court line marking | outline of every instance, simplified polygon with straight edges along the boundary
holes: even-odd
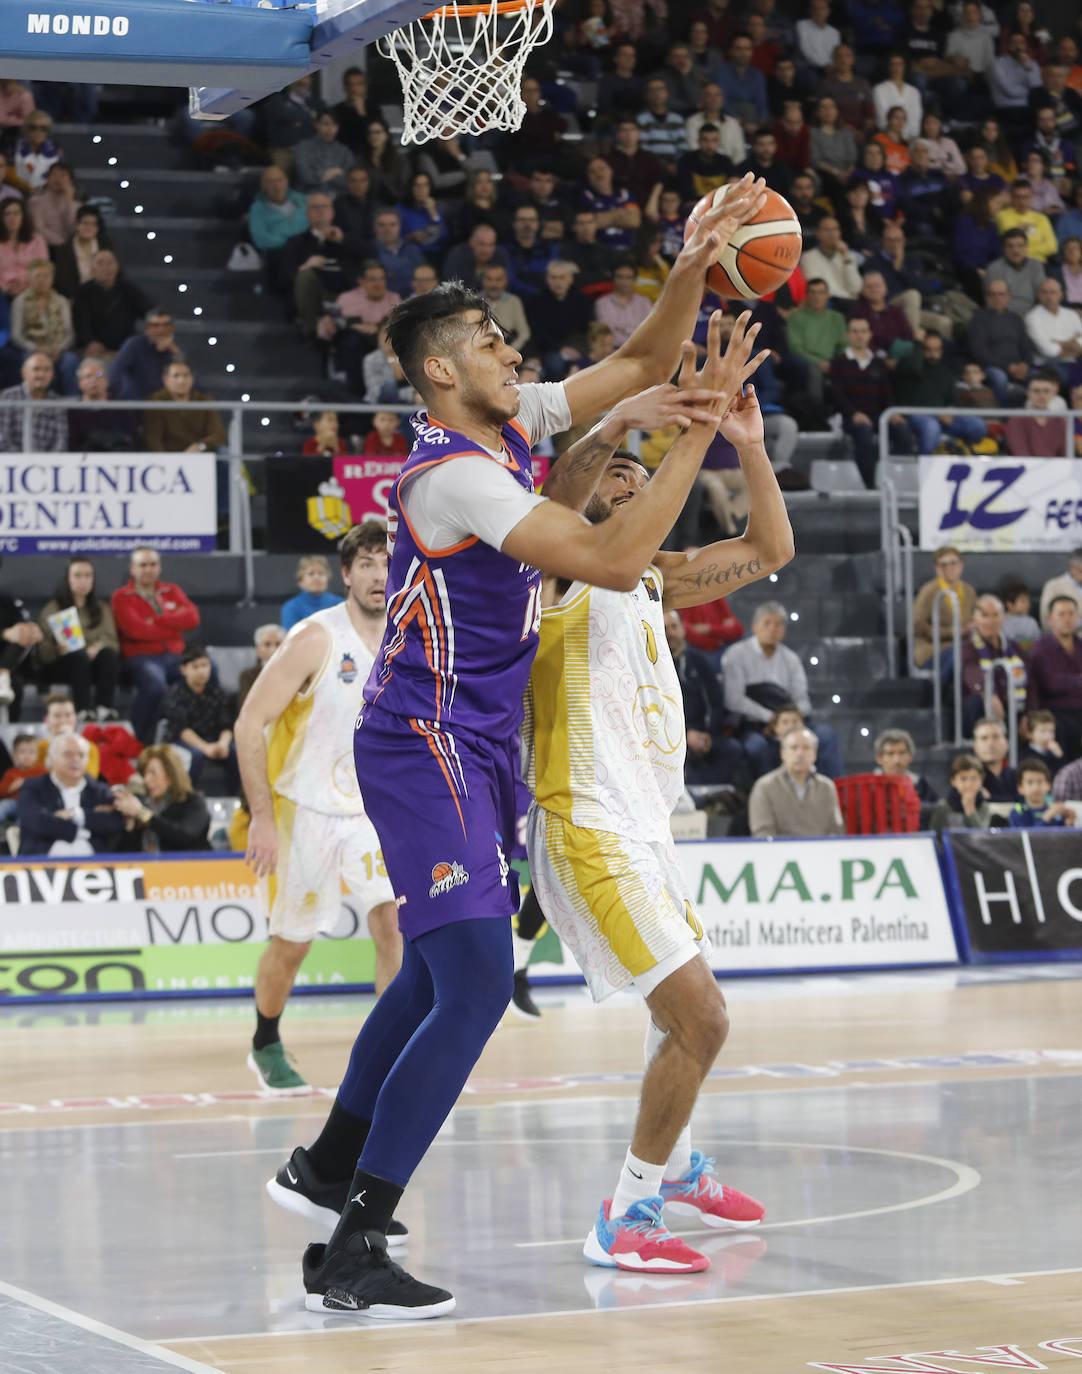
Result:
[[[982,1175],[971,1166],[945,1158],[873,1147],[857,1147],[853,1145],[795,1141],[755,1141],[725,1140],[725,1146],[751,1146],[765,1148],[828,1150],[867,1154],[936,1165],[955,1174],[954,1183],[934,1194],[893,1204],[845,1213],[764,1223],[752,1227],[740,1228],[737,1234],[753,1236],[767,1230],[795,1228],[882,1215],[929,1206],[967,1193],[982,1184]],[[571,1244],[582,1245],[582,1234],[575,1238],[515,1243],[514,1248],[546,1248]]]
[[[1066,1079],[1082,1077],[1080,1072],[1053,1072],[1056,1066],[1050,1064],[1047,1072],[1005,1073],[990,1071],[979,1077],[945,1078],[926,1077],[898,1082],[836,1079],[819,1081],[800,1087],[760,1087],[700,1092],[700,1099],[806,1095],[827,1092],[900,1090],[1051,1078]],[[42,1107],[26,1113],[12,1113],[9,1119],[16,1119],[24,1124],[0,1126],[0,1135],[21,1134],[29,1129],[47,1129],[51,1131],[117,1129],[137,1127],[171,1127],[290,1120],[300,1121],[325,1120],[326,1112],[230,1113],[223,1115],[202,1115],[176,1119],[146,1115],[133,1119],[101,1121],[80,1121],[72,1115],[65,1115],[63,1120],[42,1125],[41,1117],[56,1115],[61,1110]],[[456,1112],[561,1105],[575,1106],[593,1103],[624,1103],[638,1101],[633,1093],[579,1096],[562,1093],[549,1096],[538,1094],[526,1097],[459,1100],[452,1110]],[[627,1085],[633,1090],[641,1086],[641,1080]],[[274,1099],[263,1099],[255,1105],[262,1106]],[[1033,1069],[1043,1066],[1018,1066]]]
[[[197,1374],[221,1374],[211,1366],[191,1359],[177,1352],[126,1332],[24,1289],[0,1280],[0,1293],[66,1323],[158,1360],[167,1365]]]
[[[654,1304],[665,1309],[761,1302],[807,1298],[821,1298],[970,1283],[1002,1284],[1006,1281],[1021,1284],[1030,1279],[1082,1274],[1080,1266],[1055,1269],[1019,1272],[1013,1275],[997,1274],[982,1274],[841,1287],[800,1290],[792,1292],[731,1295],[712,1298],[684,1299],[675,1302]],[[285,1336],[314,1336],[338,1334],[344,1331],[363,1331],[419,1328],[416,1321],[393,1322],[375,1318],[362,1323],[344,1317],[333,1327],[276,1328],[272,1330],[191,1337],[167,1338],[170,1345],[268,1339]],[[572,1317],[621,1315],[636,1309],[583,1307],[572,1309],[531,1313],[518,1312],[500,1315],[438,1319],[438,1330],[450,1327],[512,1321],[521,1323],[527,1320]]]

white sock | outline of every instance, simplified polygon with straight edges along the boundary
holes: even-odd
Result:
[[[648,1163],[635,1157],[629,1149],[627,1153],[610,1209],[610,1219],[624,1215],[635,1202],[659,1195],[665,1165]]]
[[[677,1181],[691,1168],[691,1146],[690,1123],[682,1131],[664,1168],[664,1181]],[[644,1060],[647,1069],[666,1039],[667,1033],[660,1030],[650,1017],[647,1027],[644,1045]]]
[[[534,941],[524,939],[513,931],[512,936],[514,964],[515,971],[524,969],[530,960],[534,947]]]
[[[668,1182],[674,1182],[682,1178],[689,1170],[691,1166],[691,1137],[690,1124],[687,1124],[679,1136],[667,1163],[664,1167],[664,1180]]]

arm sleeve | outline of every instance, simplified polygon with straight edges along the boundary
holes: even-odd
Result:
[[[563,382],[527,384],[520,388],[520,407],[517,418],[527,432],[531,446],[543,438],[566,431],[571,425],[572,419]]]
[[[497,550],[512,529],[546,498],[525,490],[504,468],[484,457],[464,456],[449,460],[421,473],[407,485],[402,497],[404,512],[418,537],[428,548],[444,550],[474,535]]]

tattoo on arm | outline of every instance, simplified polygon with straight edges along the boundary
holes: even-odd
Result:
[[[599,434],[591,433],[574,445],[557,460],[542,489],[544,495],[581,512],[590,501],[607,462],[617,447],[601,439]]]
[[[734,586],[749,578],[757,576],[761,570],[761,562],[757,557],[745,563],[733,561],[725,566],[716,563],[712,563],[701,569],[669,579],[669,584],[682,591],[700,591],[716,587]]]

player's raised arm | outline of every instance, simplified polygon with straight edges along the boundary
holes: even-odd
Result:
[[[680,513],[723,412],[724,402],[701,403],[711,418],[706,422],[694,420],[675,442],[646,490],[631,503],[619,520],[589,526],[579,515],[553,500],[543,502],[516,524],[500,546],[504,553],[548,574],[615,590],[630,590],[635,586]],[[706,363],[697,373],[690,358],[681,376],[681,390],[701,390],[731,398],[747,365],[759,326],[748,327],[750,312],[739,318],[726,350],[721,352],[720,312],[716,312],[709,325]]]
[[[678,609],[713,601],[778,570],[792,559],[794,552],[793,535],[784,500],[765,449],[762,415],[753,385],[748,384],[745,395],[737,399],[718,429],[735,446],[749,491],[749,514],[744,535],[705,546],[691,558],[679,553],[658,552],[655,561],[665,577],[663,602],[666,609]]]
[[[320,624],[309,622],[285,640],[257,677],[244,702],[236,722],[234,735],[241,778],[251,817],[248,846],[245,860],[259,878],[274,872],[277,860],[277,839],[272,796],[267,763],[266,728],[275,722],[293,698],[319,670],[328,650],[328,634]]]
[[[564,388],[573,423],[591,420],[624,398],[669,380],[679,365],[682,342],[691,336],[704,291],[706,273],[739,225],[750,221],[765,203],[765,183],[748,173],[731,189],[722,206],[706,214],[678,256],[652,312],[615,353],[598,364],[569,378]]]

